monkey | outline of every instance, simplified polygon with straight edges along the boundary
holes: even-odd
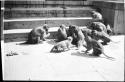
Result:
[[[79,49],[82,45],[83,47],[84,41],[84,36],[81,29],[77,26],[75,25],[71,25],[69,28],[69,30],[71,34],[71,35],[73,38],[74,43],[72,44],[77,45],[75,46]]]
[[[92,17],[95,19],[97,19],[101,21],[102,19],[103,21],[103,18],[101,14],[102,13],[100,13],[96,11],[91,11]]]
[[[48,37],[49,35],[48,31],[49,27],[47,24],[42,25],[44,26],[40,26],[32,29],[28,35],[28,41],[27,39],[26,44],[36,44],[42,42],[46,40],[45,37]]]
[[[90,26],[88,28],[92,30],[96,30],[100,32],[105,31],[103,32],[107,33],[107,29],[105,25],[101,22],[92,22]]]
[[[82,45],[83,47],[84,41],[84,36],[81,29],[77,26],[74,26],[74,33],[76,34],[77,38],[77,44],[78,50]]]
[[[63,24],[61,25],[60,26],[57,32],[57,42],[62,41],[67,39],[67,33],[68,31],[65,25]]]
[[[112,32],[111,26],[110,25],[105,18],[104,22],[104,26],[105,25],[107,30],[107,34],[111,34]]]
[[[91,37],[97,40],[102,40],[103,42],[102,43],[103,45],[107,45],[107,43],[112,42],[117,43],[119,42],[116,42],[112,41],[107,33],[103,32],[99,32],[95,30],[92,30],[92,34]]]
[[[68,38],[70,35],[73,39],[72,43],[73,45],[77,45],[77,37],[75,33],[74,32],[75,28],[74,25],[69,25],[68,31],[67,35],[68,33]]]
[[[88,27],[84,28],[81,29],[82,33],[85,32],[90,36],[92,35],[92,30],[87,28]]]
[[[72,44],[71,43],[73,39],[71,38],[73,37],[68,37],[67,39],[59,42],[55,45],[54,46],[51,50],[50,52],[57,52],[55,53],[64,52],[70,50],[70,48]]]
[[[96,40],[92,38],[89,36],[88,35],[86,32],[83,32],[84,36],[85,36],[86,46],[85,46],[87,50],[86,49],[85,53],[89,53],[87,52],[90,51],[92,48],[93,50],[92,55],[95,56],[99,57],[102,53],[106,58],[110,59],[114,59],[114,58],[109,56],[104,53],[104,49],[102,44]]]

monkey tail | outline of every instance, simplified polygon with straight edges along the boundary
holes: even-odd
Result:
[[[107,55],[103,52],[102,51],[103,55],[108,59],[113,60],[116,59]]]
[[[115,43],[119,43],[121,41],[114,42],[116,41],[111,40],[111,42]]]
[[[102,53],[107,59],[114,60],[115,58],[109,56],[104,53],[104,51],[102,51]],[[101,50],[98,48],[97,48],[97,49]]]

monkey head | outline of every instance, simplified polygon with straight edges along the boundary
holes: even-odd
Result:
[[[94,22],[92,22],[90,26],[90,27],[93,31],[96,26],[96,23]]]
[[[67,37],[68,41],[72,42],[73,38],[71,37]]]
[[[96,14],[97,12],[96,11],[92,11],[91,13],[93,18],[96,18]]]
[[[72,36],[73,32],[73,30],[72,25],[69,25],[68,33],[69,35],[67,36]]]
[[[44,23],[43,28],[46,32],[47,35],[48,33],[48,31],[49,27],[46,23],[45,25]]]
[[[62,25],[61,23],[60,28],[65,29],[66,27],[63,23]]]
[[[97,11],[92,11],[91,13],[93,18],[96,19],[102,20],[103,19],[101,14]]]
[[[97,33],[97,31],[96,30],[92,30],[91,34],[92,32],[92,35],[96,35]]]
[[[103,32],[103,29],[101,25],[97,22],[92,22],[90,27],[92,30],[96,30],[101,32],[102,30]]]

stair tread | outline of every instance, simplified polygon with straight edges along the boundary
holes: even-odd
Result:
[[[63,10],[63,8],[59,7],[48,7],[44,8],[12,8],[10,9],[6,8],[5,11],[12,10],[10,11],[15,10],[36,10],[34,11],[41,10]],[[66,7],[65,11],[66,10],[95,10],[93,8],[89,7]]]
[[[21,33],[28,33],[33,29],[13,29],[9,30],[5,30],[4,29],[3,34],[8,34]],[[51,27],[50,29],[49,27],[49,32],[53,32],[57,31],[59,27]],[[78,26],[81,28],[85,28],[85,26]],[[66,28],[68,28],[67,26]]]
[[[42,18],[44,17],[40,18],[41,17],[37,18],[36,17],[34,18],[17,18],[13,19],[15,18],[11,19],[4,19],[4,22],[8,22],[21,21],[32,21],[45,20],[70,20],[83,19],[83,20],[90,19],[94,19],[91,17],[54,17]]]

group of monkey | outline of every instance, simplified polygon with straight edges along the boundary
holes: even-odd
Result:
[[[52,48],[50,52],[63,52],[69,50],[73,47],[75,46],[79,49],[82,46],[86,48],[86,49],[85,53],[89,53],[87,52],[91,50],[91,49],[93,50],[92,55],[95,56],[101,56],[99,55],[103,54],[108,58],[113,58],[108,56],[104,53],[104,50],[103,45],[105,45],[109,42],[113,40],[110,39],[110,33],[112,33],[112,31],[109,24],[106,23],[106,21],[102,22],[102,16],[101,14],[95,11],[92,11],[92,14],[93,18],[101,20],[101,21],[91,22],[87,25],[86,24],[86,28],[81,28],[76,25],[69,25],[69,28],[65,28],[67,27],[63,24],[61,25],[60,26],[57,32],[57,44]],[[36,44],[34,43],[39,43],[46,40],[44,39],[50,35],[48,31],[49,27],[47,24],[43,24],[45,25],[32,29],[28,36],[28,41],[27,39],[26,43]],[[99,41],[101,40],[102,42]]]

